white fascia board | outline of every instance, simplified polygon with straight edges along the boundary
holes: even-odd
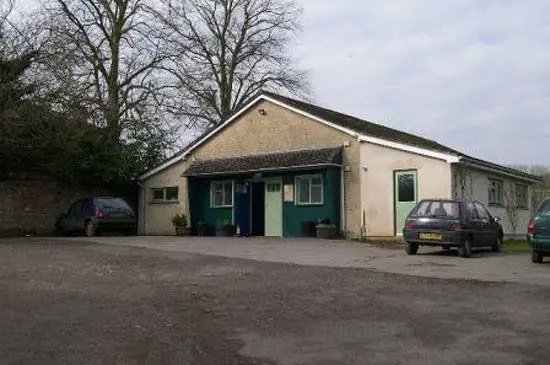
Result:
[[[142,181],[155,174],[184,159],[186,155],[185,153],[175,156],[164,163],[154,168],[139,176],[138,176],[137,180]]]
[[[374,137],[363,135],[359,135],[359,142],[366,142],[382,146],[416,154],[433,158],[445,161],[448,163],[456,163],[460,161],[460,157],[455,155],[449,154],[444,153],[422,148],[391,141]]]
[[[184,153],[169,160],[163,164],[153,169],[138,177],[139,181],[145,179],[161,171],[175,163],[179,161],[184,159],[189,153],[210,138],[220,130],[244,113],[247,110],[254,104],[265,97],[260,95],[223,123],[199,140],[193,143]]]
[[[195,149],[236,119],[248,110],[248,109],[261,100],[265,100],[289,110],[314,120],[333,128],[341,131],[357,138],[358,134],[352,130],[340,126],[308,113],[272,98],[265,95],[259,95],[259,96],[247,104],[236,113],[208,134],[196,142],[191,146],[181,155],[169,160],[163,164],[145,173],[138,177],[139,181],[145,179],[161,171],[179,161],[185,159],[185,157]]]
[[[272,103],[294,112],[303,116],[321,123],[325,125],[338,130],[356,138],[360,135],[352,130],[333,123],[328,121],[306,112],[297,108],[295,108],[285,103],[269,97],[267,96],[263,96],[263,99],[271,102]]]
[[[505,176],[512,178],[516,180],[524,181],[525,182],[536,183],[541,182],[538,180],[529,178],[529,177],[514,174],[510,172],[503,171],[498,169],[467,162],[461,162],[461,165],[467,166],[475,169],[493,173],[496,175],[500,175]]]

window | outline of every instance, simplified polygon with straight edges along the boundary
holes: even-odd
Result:
[[[518,208],[520,208],[527,209],[529,204],[528,203],[528,186],[519,184],[517,184],[516,187],[516,204]]]
[[[266,186],[266,191],[269,192],[280,192],[281,190],[281,184],[279,183],[267,183]]]
[[[491,218],[491,217],[489,213],[485,207],[480,203],[479,202],[475,202],[475,207],[477,211],[478,215],[481,220],[490,220]]]
[[[153,202],[177,202],[178,198],[179,190],[177,186],[173,187],[152,188],[152,198]]]
[[[500,180],[493,179],[489,179],[489,188],[488,193],[489,197],[488,201],[490,205],[503,205],[503,182]]]
[[[398,202],[415,202],[415,174],[403,174],[398,176]]]
[[[216,208],[233,207],[233,181],[222,181],[220,182],[211,182],[211,207]]]
[[[302,176],[296,177],[296,196],[297,204],[302,205],[319,204],[323,204],[323,180],[321,175],[315,175],[311,176]]]
[[[468,202],[466,205],[466,218],[469,220],[475,220],[479,219],[479,217],[476,209],[475,208],[473,203],[472,202]]]
[[[458,202],[429,200],[424,200],[419,203],[412,211],[410,215],[414,217],[433,217],[453,219],[460,217],[460,207]]]

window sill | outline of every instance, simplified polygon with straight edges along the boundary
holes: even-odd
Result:
[[[157,200],[159,201],[151,201],[150,200],[149,205],[156,205],[173,204],[180,204],[179,200],[175,200],[163,201]]]
[[[325,204],[323,203],[297,203],[294,205],[301,207],[307,207],[322,206]]]
[[[233,205],[229,205],[225,206],[210,206],[211,209],[226,209],[233,208]]]

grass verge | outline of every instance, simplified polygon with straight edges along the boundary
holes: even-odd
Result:
[[[513,253],[524,252],[531,252],[531,249],[529,245],[526,240],[516,239],[509,239],[511,240],[506,240],[503,242],[502,249],[503,252],[509,252]]]

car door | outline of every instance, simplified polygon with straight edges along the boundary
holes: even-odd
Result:
[[[480,217],[476,208],[473,202],[466,202],[466,215],[465,217],[467,230],[471,233],[472,237],[472,246],[482,246],[484,240],[483,236],[482,223]]]
[[[65,217],[64,216],[65,228],[66,230],[72,232],[76,230],[77,229],[76,224],[76,220],[81,208],[81,201],[77,201],[70,207]]]
[[[482,240],[481,246],[491,246],[496,238],[496,234],[492,231],[494,231],[493,224],[495,223],[487,209],[479,202],[475,200],[474,204],[477,212],[480,219],[480,228],[481,232]]]
[[[81,201],[79,208],[76,214],[75,223],[75,230],[82,231],[85,229],[86,220],[87,221],[91,214],[92,208],[92,203],[90,199],[86,199]]]

